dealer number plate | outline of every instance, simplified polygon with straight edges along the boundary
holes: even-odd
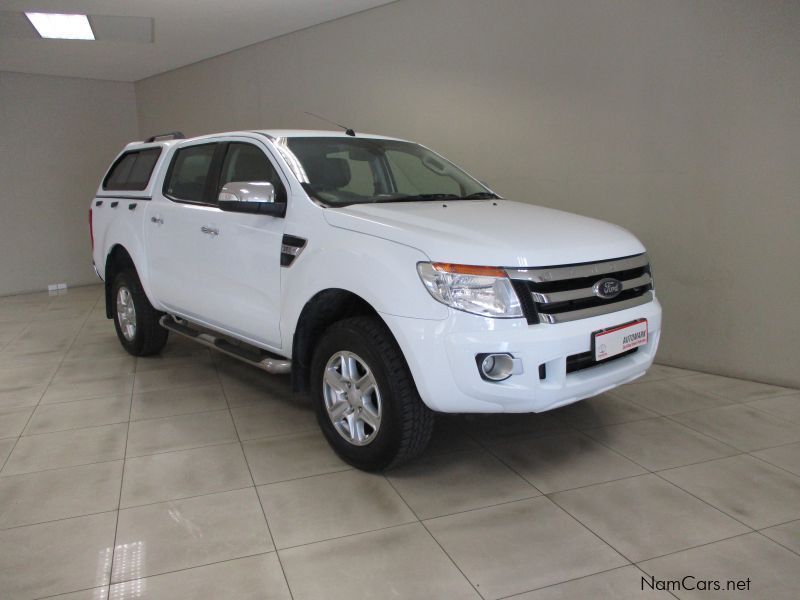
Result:
[[[648,323],[646,319],[636,321],[593,333],[592,346],[594,350],[594,356],[596,361],[604,360],[628,351],[640,346],[646,345],[648,340]]]

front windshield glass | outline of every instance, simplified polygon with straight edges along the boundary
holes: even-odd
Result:
[[[496,198],[492,192],[451,163],[426,148],[413,143],[383,139],[326,137],[289,137],[280,140],[279,146],[309,195],[327,204],[334,206],[362,203]]]

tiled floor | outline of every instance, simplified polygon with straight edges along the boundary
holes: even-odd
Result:
[[[642,592],[642,577],[670,578],[751,579],[750,590],[735,597],[796,598],[800,583],[800,392],[656,365],[643,380],[586,402],[542,415],[440,417],[432,445],[420,460],[382,476],[352,470],[332,453],[319,433],[309,404],[291,395],[286,378],[271,377],[180,340],[172,339],[161,357],[136,360],[123,352],[104,313],[98,285],[59,296],[33,295],[0,300],[0,598],[181,598],[202,599],[513,598],[526,599],[673,597],[670,593]],[[716,598],[724,593],[674,592],[680,598]]]

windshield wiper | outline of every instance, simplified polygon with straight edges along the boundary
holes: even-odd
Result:
[[[488,200],[501,197],[492,192],[475,192],[462,197],[457,194],[418,194],[411,196],[386,196],[377,198],[373,198],[371,202],[378,204],[386,202],[421,202],[425,200]]]
[[[458,198],[464,200],[479,199],[498,199],[499,196],[491,192],[481,191],[483,192],[476,192],[462,197]]]
[[[400,196],[395,196],[377,197],[372,200],[373,203],[406,202],[440,200],[467,200],[490,199],[496,199],[500,197],[491,192],[482,191],[463,196],[457,194],[447,193],[436,193]]]
[[[427,201],[434,200],[457,200],[462,198],[456,194],[444,193],[435,193],[433,194],[425,194],[401,196],[396,196],[376,198],[371,202],[378,203],[401,202]]]

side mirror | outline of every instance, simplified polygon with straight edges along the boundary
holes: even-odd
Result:
[[[272,183],[261,181],[255,182],[231,182],[224,185],[221,190],[218,197],[218,205],[221,210],[235,212],[265,214],[277,217],[285,217],[286,207],[286,202],[276,202],[276,192]]]

